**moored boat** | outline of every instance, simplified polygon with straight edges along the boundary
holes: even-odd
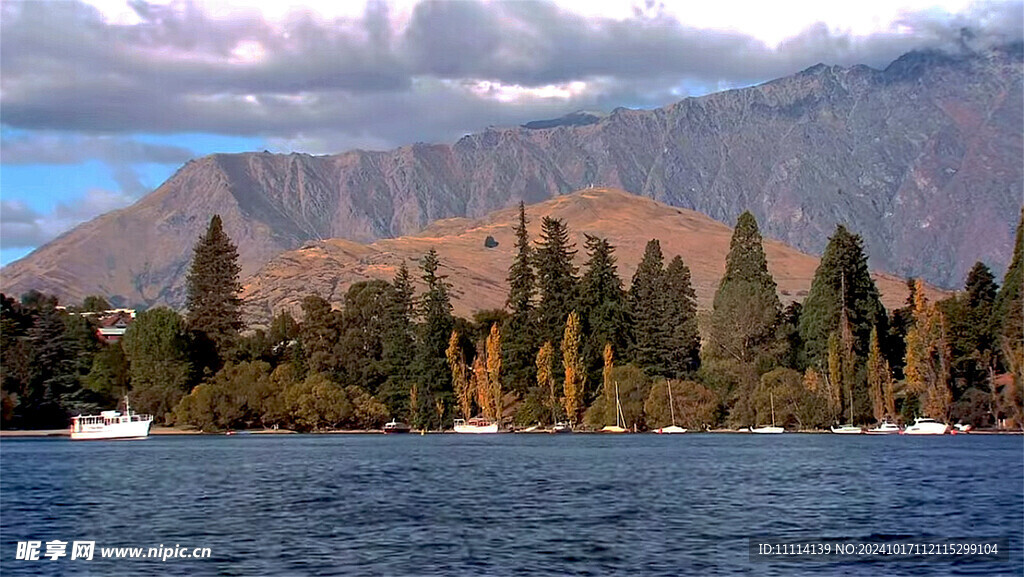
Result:
[[[125,414],[115,411],[103,411],[98,415],[78,416],[72,417],[70,429],[70,439],[75,440],[133,439],[144,438],[148,436],[153,419],[152,415],[142,415],[131,412],[127,397],[125,397]]]
[[[949,431],[950,426],[930,418],[917,418],[914,423],[905,429],[904,434],[911,435],[941,435],[945,434]]]
[[[564,422],[558,422],[554,424],[551,430],[552,433],[557,434],[572,433],[572,428],[568,423]]]
[[[763,427],[750,427],[749,430],[751,433],[760,434],[781,434],[785,432],[784,427],[772,426],[765,426]]]
[[[830,427],[831,432],[835,434],[861,434],[864,432],[861,427],[850,424],[845,424],[843,425]]]
[[[869,435],[877,435],[900,434],[901,430],[899,426],[887,420],[884,420],[873,428],[867,430],[865,433]]]
[[[411,426],[405,423],[399,422],[393,419],[393,420],[385,424],[383,428],[383,434],[400,434],[409,433],[411,430]]]
[[[682,434],[687,432],[688,430],[684,428],[674,425],[669,426],[660,428],[654,431],[658,434]]]
[[[498,433],[498,424],[487,419],[476,417],[478,418],[472,418],[467,421],[462,419],[454,419],[454,429],[456,433],[479,434]]]

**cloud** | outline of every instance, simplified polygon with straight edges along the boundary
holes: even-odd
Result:
[[[836,31],[819,23],[774,47],[741,32],[694,28],[659,10],[639,10],[634,17],[622,19],[579,16],[546,2],[428,1],[415,4],[401,28],[385,2],[369,2],[363,15],[326,20],[298,13],[272,22],[255,11],[234,11],[230,18],[218,18],[190,3],[151,4],[134,2],[137,24],[110,23],[94,8],[75,3],[5,2],[0,27],[0,66],[4,70],[1,99],[4,125],[23,129],[115,133],[147,132],[176,133],[200,131],[264,137],[278,143],[313,142],[389,147],[415,141],[449,141],[490,124],[512,124],[559,115],[581,108],[663,105],[680,98],[679,86],[737,87],[788,74],[819,62],[884,66],[908,50],[932,47],[977,49],[1022,38],[1024,11],[1020,2],[980,4],[956,16],[927,11],[904,14],[891,29],[864,37]],[[480,91],[481,85],[502,87],[500,91]]]
[[[149,163],[162,164],[180,164],[195,156],[191,150],[179,146],[147,143],[120,136],[91,136],[52,132],[32,132],[15,135],[4,134],[0,140],[0,147],[3,151],[2,162],[9,165],[30,164],[77,164],[91,160],[123,164]]]
[[[15,200],[0,200],[0,245],[5,249],[36,247],[55,238],[65,231],[104,213],[124,207],[134,202],[134,198],[127,194],[98,189],[88,190],[84,196],[72,202],[58,204],[51,213],[40,213],[21,201]]]

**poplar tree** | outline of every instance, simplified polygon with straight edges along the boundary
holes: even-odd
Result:
[[[530,388],[532,374],[533,352],[537,349],[538,337],[534,319],[534,299],[536,291],[536,279],[533,269],[533,252],[530,241],[524,203],[520,202],[518,223],[514,230],[516,238],[516,253],[508,274],[509,291],[506,307],[510,310],[503,341],[503,353],[506,369],[505,373],[511,389],[522,395]]]
[[[561,341],[563,328],[569,313],[573,311],[576,302],[577,270],[573,262],[576,251],[568,236],[568,229],[562,220],[549,217],[543,217],[541,239],[534,252],[534,262],[536,270],[539,300],[536,309],[535,314],[540,340],[551,340],[557,346]]]
[[[583,407],[583,393],[586,382],[586,375],[580,352],[582,338],[579,314],[572,310],[567,319],[561,347],[562,348],[564,375],[564,407],[571,424],[577,423]]]
[[[465,360],[465,356],[459,342],[459,335],[457,331],[453,331],[451,335],[446,353],[447,360],[452,374],[453,387],[463,418],[468,419],[472,417],[472,392],[470,386],[468,371]]]
[[[539,350],[536,358],[537,382],[539,389],[548,393],[548,403],[551,413],[553,423],[558,421],[559,406],[554,373],[555,354],[553,345],[548,340]]]
[[[880,349],[877,330],[872,330],[870,337],[867,365],[867,376],[873,416],[876,421],[895,417],[895,411],[893,389],[893,379],[887,362]]]
[[[501,354],[501,335],[497,323],[491,325],[491,329],[486,341],[487,360],[488,392],[493,400],[493,414],[488,416],[500,422],[502,417],[503,409],[501,374],[502,359]]]
[[[189,328],[206,336],[212,343],[218,358],[222,358],[235,342],[242,325],[239,275],[241,271],[237,249],[225,232],[219,215],[214,215],[211,219],[206,233],[200,237],[193,250],[193,259],[187,277],[186,321]]]
[[[943,315],[939,309],[925,297],[920,279],[915,295],[914,323],[908,332],[906,340],[906,362],[905,371],[908,391],[918,396],[921,410],[926,416],[937,419],[945,419],[948,415],[952,399],[949,383],[949,349],[945,331]]]

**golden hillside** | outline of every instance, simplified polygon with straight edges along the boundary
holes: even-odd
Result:
[[[349,286],[355,282],[372,279],[390,280],[403,260],[414,276],[418,275],[418,260],[431,248],[436,249],[451,285],[455,314],[468,317],[476,310],[503,307],[507,294],[505,279],[514,254],[514,227],[517,221],[517,208],[509,208],[478,219],[455,218],[438,221],[416,235],[362,244],[337,238],[315,242],[277,256],[245,282],[243,295],[249,320],[266,321],[275,312],[285,309],[297,312],[303,297],[315,293],[338,305]],[[616,248],[620,275],[627,288],[648,240],[659,238],[667,262],[678,253],[690,268],[700,308],[708,309],[725,267],[732,229],[697,212],[672,207],[614,189],[588,189],[526,207],[530,231],[535,239],[539,238],[541,218],[549,216],[566,220],[578,250],[576,261],[582,268],[584,234],[607,237]],[[819,259],[774,240],[766,239],[765,246],[770,271],[779,285],[781,299],[786,303],[806,297]],[[873,273],[887,309],[902,306],[907,294],[905,281],[891,274]],[[495,248],[486,248],[485,241],[489,235],[499,243]],[[932,289],[932,298],[944,294]]]

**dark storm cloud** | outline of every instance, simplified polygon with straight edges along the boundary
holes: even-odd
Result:
[[[142,24],[126,26],[105,23],[94,9],[74,3],[5,2],[0,29],[3,123],[11,128],[98,132],[211,132],[285,139],[316,133],[338,142],[377,142],[386,147],[413,141],[446,141],[489,124],[515,123],[562,114],[580,108],[663,105],[681,97],[679,86],[733,87],[768,80],[818,63],[884,65],[908,50],[932,47],[958,49],[965,40],[972,49],[1021,38],[1022,3],[982,4],[966,15],[951,19],[926,12],[907,15],[900,24],[910,33],[881,33],[866,37],[838,36],[819,24],[774,48],[742,33],[695,29],[658,13],[623,21],[581,17],[544,2],[437,1],[417,4],[404,31],[391,33],[387,5],[374,1],[361,18],[326,23],[300,14],[280,23],[267,22],[255,11],[217,20],[189,4],[135,5]],[[532,88],[585,80],[587,89],[569,99],[529,97],[504,102],[469,89],[480,80]]]

